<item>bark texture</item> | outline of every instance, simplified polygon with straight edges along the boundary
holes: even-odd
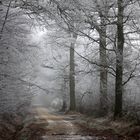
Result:
[[[69,80],[70,95],[70,106],[69,110],[71,111],[75,111],[76,110],[76,106],[75,93],[75,63],[74,56],[75,52],[74,51],[75,47],[75,43],[74,40],[71,44],[70,49],[70,71],[69,76],[70,82]],[[72,38],[75,39],[78,37],[73,33],[72,34]]]
[[[123,83],[122,85],[123,79],[123,57],[124,41],[124,32],[123,25],[124,27],[123,20],[123,15],[124,11],[123,0],[118,0],[118,13],[117,30],[117,34],[118,40],[117,40],[116,57],[116,75],[115,92],[115,106],[114,115],[114,119],[118,118],[122,116],[122,103],[123,87]]]
[[[100,15],[101,22],[100,27],[101,25],[101,32],[99,33],[100,37],[100,51],[99,49],[100,57],[100,66],[101,64],[100,71],[100,115],[103,116],[107,115],[108,111],[107,98],[107,72],[108,74],[107,69],[107,60],[106,45],[106,20],[104,16]]]

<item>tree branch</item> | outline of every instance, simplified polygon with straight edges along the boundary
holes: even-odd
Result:
[[[12,0],[10,0],[7,10],[3,24],[0,32],[0,41],[2,38],[2,36],[4,29],[8,16],[11,4]]]
[[[12,76],[8,74],[2,74],[0,73],[1,76],[13,78],[14,80],[18,80],[27,85],[30,87],[31,86],[37,87],[37,88],[42,90],[46,92],[48,95],[49,91],[49,90],[40,86],[40,85],[35,84],[37,83],[33,83],[29,81],[24,80],[20,78]]]
[[[124,81],[122,85],[124,86],[125,85],[133,78],[135,77],[134,73],[136,69],[138,64],[136,63],[135,67],[134,68],[131,72],[129,76],[126,81]]]

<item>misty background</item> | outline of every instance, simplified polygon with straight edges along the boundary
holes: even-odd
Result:
[[[70,67],[70,49],[72,44],[74,44],[74,70],[73,75],[75,79],[75,91],[74,91],[76,106],[77,107],[72,109],[87,114],[100,116],[100,100],[101,94],[100,75],[101,69],[108,72],[107,79],[107,101],[103,101],[107,104],[108,111],[107,114],[113,114],[115,102],[115,92],[116,64],[116,56],[114,52],[117,39],[116,38],[117,27],[113,23],[116,19],[115,14],[117,14],[115,2],[109,1],[108,0],[105,6],[100,0],[98,3],[88,0],[89,1],[81,1],[81,4],[74,2],[71,3],[68,1],[64,3],[59,1],[54,1],[54,3],[48,3],[48,1],[18,1],[2,0],[0,3],[0,26],[1,30],[0,39],[0,113],[8,112],[19,112],[24,114],[28,109],[29,107],[37,105],[44,106],[48,108],[52,108],[58,111],[62,109],[65,103],[65,111],[69,110],[70,106]],[[122,108],[124,116],[128,116],[136,118],[140,112],[140,91],[139,70],[140,65],[139,32],[139,13],[140,9],[137,2],[131,4],[131,0],[129,5],[125,10],[124,15],[124,20],[126,20],[124,27],[125,39],[123,57],[123,80],[125,84],[122,89],[123,93],[123,108]],[[101,33],[98,33],[98,27],[101,27],[106,25],[106,36],[102,35],[103,38],[106,37],[106,59],[106,65],[100,65],[100,45],[99,40],[101,37]],[[110,22],[100,26],[100,14],[98,14],[99,7],[103,9],[112,2],[112,7],[106,16]],[[69,10],[64,13],[62,12],[63,8]],[[77,8],[78,4],[81,9],[83,8],[83,12]],[[130,18],[127,13],[131,13]],[[68,15],[70,19],[66,19]]]

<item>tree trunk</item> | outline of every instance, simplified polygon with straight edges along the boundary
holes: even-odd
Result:
[[[124,42],[124,38],[123,21],[123,12],[124,14],[123,0],[118,0],[118,12],[117,29],[117,36],[118,40],[117,40],[116,57],[116,75],[115,92],[115,106],[114,115],[114,119],[118,118],[122,116],[122,104],[123,86],[122,84],[123,80],[123,56]]]
[[[65,112],[67,108],[66,100],[64,98],[63,102],[62,107],[60,111],[61,112]]]
[[[62,95],[63,102],[62,103],[62,107],[60,111],[63,112],[65,112],[67,109],[67,99],[66,95],[67,91],[66,92],[67,87],[67,85],[66,87],[67,82],[64,77],[64,84],[62,86],[62,91],[63,97]]]
[[[69,77],[70,81],[69,81],[70,95],[70,106],[69,110],[71,111],[75,111],[76,110],[76,106],[75,93],[75,65],[74,56],[75,52],[74,54],[75,43],[73,42],[72,41],[70,48],[70,70]],[[77,37],[73,32],[72,35],[73,39],[76,39]]]
[[[100,57],[100,66],[101,64],[100,71],[100,115],[103,116],[107,115],[108,111],[107,98],[107,61],[106,46],[106,27],[105,22],[106,24],[106,19],[102,16],[100,16],[101,22],[100,27],[101,25],[101,32],[99,33],[100,37],[100,51],[99,49]]]

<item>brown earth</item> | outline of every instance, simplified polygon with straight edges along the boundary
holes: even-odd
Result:
[[[89,120],[94,124],[93,126],[89,126],[88,121],[87,123],[86,117],[78,113],[59,114],[53,113],[49,113],[47,109],[40,107],[32,109],[32,115],[28,116],[25,120],[24,124],[24,128],[18,133],[15,140],[139,140],[139,137],[134,137],[129,131],[129,134],[122,134],[118,132],[113,128],[113,124],[112,127],[108,127],[111,125],[108,125],[106,121],[104,121],[93,119]],[[104,125],[100,127],[101,123]]]
[[[32,108],[29,115],[26,117],[21,128],[20,124],[21,122],[19,117],[17,115],[15,121],[14,119],[14,123],[19,125],[13,125],[15,124],[0,121],[0,140],[140,140],[140,127],[138,126],[134,126],[131,124],[123,122],[117,121],[116,122],[103,118],[98,119],[94,119],[93,117],[89,118],[85,116],[78,113],[73,112],[73,113],[62,114],[54,113],[49,113],[49,112],[46,108],[40,107],[35,107],[37,108]]]

